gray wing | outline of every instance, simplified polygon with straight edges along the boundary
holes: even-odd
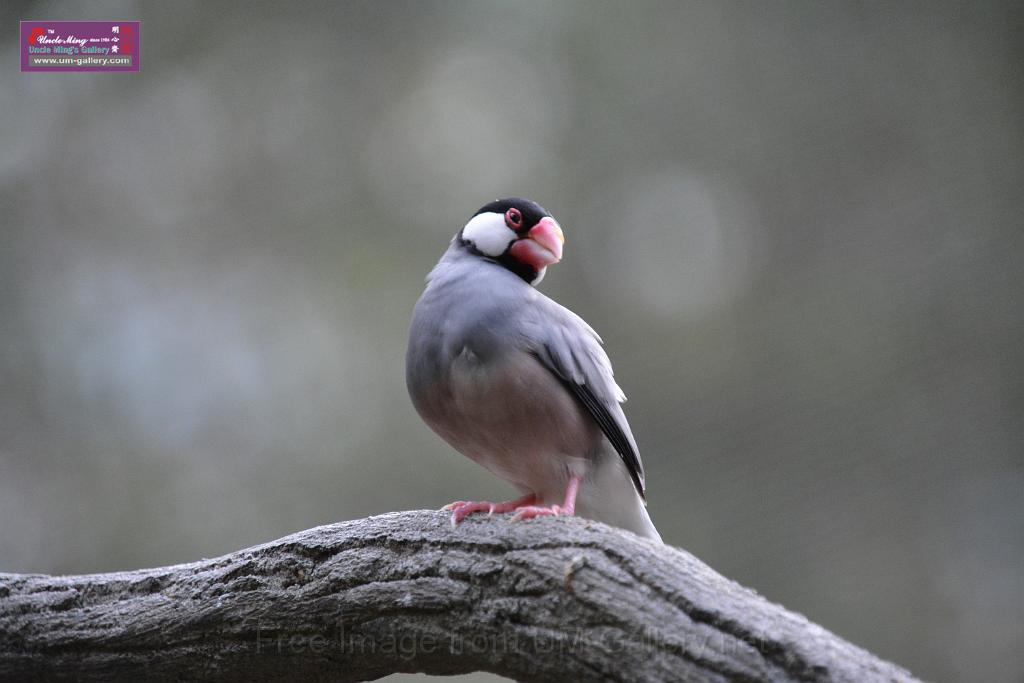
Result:
[[[625,464],[641,498],[645,498],[645,482],[643,468],[636,443],[620,404],[627,399],[615,381],[611,364],[603,348],[600,336],[580,317],[546,297],[538,297],[528,309],[522,329],[526,332],[528,346],[544,365],[555,374],[576,397],[594,419]]]

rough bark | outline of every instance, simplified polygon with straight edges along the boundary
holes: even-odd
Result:
[[[265,680],[360,681],[400,671],[451,674],[485,670],[523,681],[911,681],[913,676],[723,577],[684,551],[656,544],[594,522],[575,518],[548,518],[513,524],[505,517],[472,517],[453,531],[443,513],[420,511],[396,513],[320,527],[214,559],[157,569],[66,577],[0,574],[0,680],[260,681]]]

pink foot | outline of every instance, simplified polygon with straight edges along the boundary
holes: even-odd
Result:
[[[452,511],[451,522],[454,527],[472,513],[486,511],[488,515],[505,513],[526,506],[530,506],[535,500],[535,496],[531,493],[519,498],[499,503],[484,501],[455,501],[445,506],[441,510]]]
[[[563,507],[558,505],[546,506],[531,506],[521,507],[513,517],[511,521],[515,522],[542,516],[556,516],[566,514],[572,515],[572,511],[566,511]]]
[[[512,518],[513,522],[544,516],[574,515],[576,498],[581,479],[578,475],[572,475],[569,480],[563,505],[540,506],[528,505],[522,506]]]

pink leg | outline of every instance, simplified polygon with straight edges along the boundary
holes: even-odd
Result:
[[[445,506],[441,510],[452,511],[451,522],[453,527],[474,512],[487,511],[489,515],[508,512],[526,506],[532,505],[535,501],[535,495],[531,493],[516,499],[499,503],[484,501],[475,502],[471,501],[455,501]]]
[[[564,502],[562,506],[554,505],[549,507],[528,505],[519,508],[518,512],[513,516],[512,521],[517,521],[534,518],[539,516],[560,515],[565,515],[570,516],[574,515],[576,498],[581,480],[581,476],[573,474],[570,477],[566,490]]]

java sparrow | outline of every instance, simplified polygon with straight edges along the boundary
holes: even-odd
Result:
[[[486,204],[463,226],[431,273],[412,316],[406,360],[406,382],[413,403],[421,418],[451,446],[514,486],[523,496],[503,503],[458,501],[448,505],[454,525],[473,512],[515,512],[514,521],[546,515],[579,515],[623,528],[652,539],[661,540],[646,511],[643,469],[636,443],[620,404],[626,398],[616,382],[600,337],[583,319],[535,289],[548,267],[561,259],[564,239],[559,223],[539,204],[522,198],[506,198]]]

